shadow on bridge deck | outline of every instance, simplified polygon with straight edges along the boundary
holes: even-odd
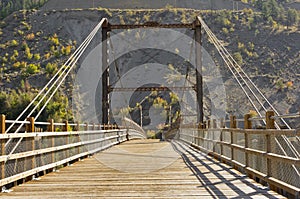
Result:
[[[171,142],[160,142],[157,140],[134,140],[111,148],[92,157],[76,163],[71,166],[63,168],[57,172],[51,173],[36,181],[32,181],[13,188],[13,191],[9,193],[2,193],[0,197],[5,198],[116,198],[285,198],[276,193],[265,188],[240,173],[229,166],[221,163],[180,142],[175,141]]]

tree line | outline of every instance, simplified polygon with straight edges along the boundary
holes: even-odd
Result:
[[[264,18],[269,21],[276,21],[281,23],[282,24],[287,25],[287,27],[294,25],[297,25],[299,21],[299,14],[297,10],[296,9],[288,8],[287,10],[283,7],[283,3],[289,2],[285,0],[278,0],[280,1],[272,0],[254,0],[256,1],[252,1],[253,5],[261,11]]]
[[[36,8],[40,7],[45,4],[48,0],[0,0],[0,19],[2,19],[9,15],[13,12],[19,10],[23,10]]]

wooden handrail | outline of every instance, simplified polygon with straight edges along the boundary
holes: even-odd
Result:
[[[75,123],[70,123],[66,121],[63,123],[56,123],[52,120],[45,122],[35,122],[34,118],[30,118],[25,122],[17,122],[14,124],[25,124],[26,126],[25,133],[5,133],[6,127],[6,120],[5,115],[0,115],[0,139],[2,152],[0,155],[0,170],[1,177],[0,182],[0,186],[4,186],[10,183],[18,181],[45,170],[54,169],[58,166],[96,152],[131,139],[144,138],[143,133],[145,132],[139,132],[139,129],[132,128],[129,126],[123,129],[119,128],[115,125],[107,125],[107,130],[102,130],[103,125],[99,124],[89,123],[80,124],[79,122]],[[47,131],[43,132],[41,128],[37,128],[36,125],[46,126]],[[56,132],[55,126],[62,126],[61,132]],[[9,119],[8,123],[15,122],[15,121]],[[68,131],[73,127],[75,131]],[[21,149],[18,149],[19,146],[15,143],[20,144]],[[18,140],[18,142],[14,142],[11,140]],[[11,164],[16,164],[15,166],[11,166]],[[83,125],[84,129],[80,130]],[[6,144],[8,148],[5,148]]]
[[[214,125],[211,126],[215,128],[194,128],[194,125],[181,125],[180,140],[188,143],[202,151],[227,163],[233,165],[233,167],[245,172],[251,177],[258,177],[263,181],[268,183],[270,188],[275,191],[281,189],[296,196],[300,196],[300,189],[299,184],[289,184],[289,179],[277,179],[274,172],[275,167],[273,166],[280,164],[288,165],[281,169],[290,169],[291,173],[295,167],[300,168],[300,158],[293,156],[288,156],[277,153],[271,148],[273,140],[277,136],[287,136],[291,139],[293,137],[300,136],[300,131],[296,131],[295,129],[283,129],[281,130],[275,129],[275,121],[274,112],[268,110],[265,117],[266,125],[266,129],[252,129],[252,121],[250,114],[246,114],[244,117],[244,129],[237,128],[237,120],[235,116],[230,116],[230,128],[222,126],[224,119],[220,123],[222,128],[218,128]],[[253,163],[250,164],[250,158],[254,155],[259,159],[266,162],[266,172],[264,173],[251,167]],[[254,134],[260,137],[260,138],[265,137],[264,142],[265,149],[257,148],[250,143]],[[242,142],[238,142],[234,139],[237,135],[242,136]],[[236,153],[243,154],[244,158],[238,157]],[[218,136],[206,136],[217,133]],[[206,146],[215,146],[210,148]]]

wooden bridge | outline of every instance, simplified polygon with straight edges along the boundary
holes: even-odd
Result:
[[[207,128],[203,129],[198,126],[186,125],[174,133],[175,139],[165,141],[146,139],[145,134],[142,129],[132,122],[119,129],[111,125],[77,124],[45,122],[35,122],[32,117],[26,124],[27,133],[9,134],[0,134],[0,139],[2,143],[1,170],[2,177],[0,181],[3,191],[0,197],[7,198],[60,198],[82,198],[86,197],[107,198],[238,198],[285,198],[280,193],[292,198],[299,198],[299,177],[288,174],[293,172],[293,167],[299,168],[300,160],[278,154],[275,148],[271,147],[275,137],[283,135],[292,136],[299,136],[300,132],[289,130],[264,129],[260,130],[236,128],[236,121],[233,116],[229,127],[217,128],[214,120],[207,123]],[[13,154],[5,154],[4,146],[9,147],[9,143],[15,143],[19,138],[23,139]],[[263,148],[258,149],[259,145],[253,143],[253,135],[266,137]],[[63,130],[72,127],[74,131],[51,132],[55,126],[61,126]],[[48,125],[49,132],[35,132],[40,130],[36,125]],[[2,116],[1,131],[5,133],[5,123],[13,123]],[[273,120],[268,120],[268,127],[272,126]],[[250,127],[248,118],[245,122]],[[240,136],[245,136],[243,140]]]
[[[255,182],[233,168],[214,159],[200,152],[181,142],[161,142],[158,140],[133,140],[113,147],[105,151],[61,169],[24,184],[12,188],[12,192],[2,194],[1,197],[8,198],[59,198],[63,196],[65,198],[82,198],[86,197],[95,198],[171,198],[236,198],[240,197],[245,198],[251,197],[256,198],[284,198],[284,197]],[[112,168],[116,163],[120,170]],[[151,152],[159,150],[159,153],[153,155]],[[167,147],[172,150],[160,150]],[[179,153],[178,157],[174,157],[174,153]],[[133,161],[136,157],[139,161]],[[122,153],[118,151],[127,151]],[[103,160],[109,158],[107,161]]]
[[[223,46],[199,16],[193,24],[159,24],[151,22],[137,25],[110,25],[107,19],[102,19],[86,39],[19,116],[14,120],[7,120],[4,114],[0,118],[0,138],[1,144],[0,169],[2,193],[0,197],[7,198],[161,198],[300,198],[300,131],[290,127],[282,118],[299,118],[300,114],[280,115]],[[122,125],[110,125],[110,115],[109,92],[115,91],[109,80],[110,75],[108,59],[108,33],[111,29],[158,28],[192,28],[195,32],[195,62],[196,66],[194,90],[196,94],[197,114],[197,123],[182,124],[180,118],[176,121],[179,125],[164,133],[167,141],[149,139],[141,126],[143,114],[141,116],[140,125],[126,118],[122,117]],[[102,86],[102,124],[58,122],[52,121],[39,121],[38,118],[95,36],[102,27]],[[222,57],[226,65],[233,75],[258,115],[254,117],[248,114],[238,119],[234,116],[227,116],[228,120],[204,119],[201,44],[201,28],[204,29]],[[153,88],[144,87],[138,91],[167,90],[167,86]],[[261,129],[253,129],[252,121],[262,121]],[[121,87],[115,90],[124,91],[129,89]],[[186,88],[176,87],[184,92]],[[286,129],[281,128],[280,121]]]

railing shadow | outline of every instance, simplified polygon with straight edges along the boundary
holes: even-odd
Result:
[[[199,187],[204,187],[213,198],[229,198],[226,194],[221,191],[217,186],[223,184],[229,187],[230,191],[234,192],[239,196],[235,196],[229,197],[232,198],[252,198],[257,195],[264,196],[268,198],[278,198],[268,193],[269,189],[267,188],[259,187],[253,184],[247,180],[247,176],[242,175],[238,175],[238,174],[232,171],[232,169],[225,166],[221,163],[205,154],[203,154],[195,149],[184,143],[176,141],[171,141],[172,145],[175,151],[180,154],[188,168],[190,169],[201,184]],[[252,189],[253,191],[249,192],[249,191],[246,192],[232,181],[236,181],[237,180]],[[191,158],[195,159],[199,163],[205,167],[209,171],[203,172],[192,162]],[[226,171],[235,178],[228,180],[218,172]],[[214,174],[218,178],[217,182],[214,182],[205,175],[210,174]],[[213,169],[211,165],[216,165],[222,169],[217,171]],[[213,162],[213,164],[207,163],[207,161]],[[203,156],[200,160],[199,155]]]

